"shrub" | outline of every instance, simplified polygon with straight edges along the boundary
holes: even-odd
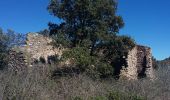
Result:
[[[98,58],[95,56],[91,56],[90,53],[89,49],[88,49],[84,47],[76,47],[72,49],[64,52],[62,61],[63,60],[73,59],[75,64],[76,65],[71,65],[71,67],[75,67],[79,68],[80,71],[85,72],[89,75],[93,77],[94,78],[98,78],[98,77],[102,78],[106,78],[113,75],[114,69],[109,63],[105,62],[100,60],[100,58]]]
[[[126,94],[119,92],[115,92],[113,91],[109,93],[107,97],[108,97],[108,100],[145,100],[145,99],[139,96],[130,94]]]
[[[113,76],[114,72],[114,68],[110,65],[106,63],[102,62],[99,62],[91,66],[89,66],[86,70],[86,72],[93,78],[108,78],[112,76]]]
[[[7,54],[3,52],[0,52],[0,70],[4,69],[5,67],[6,65],[7,67],[8,57],[7,59]]]
[[[7,49],[7,43],[6,45],[7,41],[7,37],[0,28],[0,69],[3,69],[7,64],[8,59],[7,56],[7,52],[8,54]]]
[[[25,35],[16,33],[13,31],[9,29],[8,31],[7,29],[7,33],[3,32],[2,28],[1,30],[0,28],[0,69],[2,69],[6,67],[8,63],[8,59],[9,51],[12,49],[14,49],[14,47],[23,45],[25,42],[24,43],[25,37]]]
[[[79,66],[83,68],[84,70],[83,66],[84,67],[88,66],[92,64],[92,59],[94,58],[91,57],[89,52],[90,52],[87,48],[83,47],[77,47],[73,48],[71,50],[65,51],[63,55],[63,59],[66,60],[69,58],[69,59],[72,58],[73,58],[77,66]]]
[[[97,96],[96,97],[92,97],[88,100],[108,100],[106,96]]]
[[[100,96],[89,97],[88,100],[146,100],[144,98],[139,96],[130,94],[126,94],[122,92],[114,91],[116,92],[112,91],[109,91],[111,92],[106,93],[106,95]],[[76,97],[72,100],[83,100],[82,97]]]
[[[84,100],[82,98],[77,96],[78,97],[73,98],[73,100]]]

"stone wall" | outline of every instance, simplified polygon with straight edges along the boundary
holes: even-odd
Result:
[[[126,59],[128,67],[123,67],[121,71],[121,76],[124,76],[128,78],[129,79],[137,79],[140,77],[145,76],[151,78],[153,78],[153,72],[152,61],[152,57],[151,48],[144,46],[137,45],[130,51],[129,52]],[[26,35],[28,36],[27,37],[26,44],[23,48],[22,46],[22,51],[24,51],[29,55],[27,55],[28,57],[26,58],[30,58],[34,60],[39,60],[41,57],[45,59],[45,61],[48,61],[48,57],[51,56],[57,55],[61,56],[64,49],[60,48],[56,48],[51,45],[52,39],[48,37],[46,37],[37,33],[30,33]],[[65,61],[64,64],[66,63]]]
[[[153,77],[153,72],[152,61],[152,57],[151,48],[144,46],[136,45],[138,46],[136,46],[130,51],[129,52],[126,61],[127,59],[127,63],[128,67],[127,68],[123,68],[122,71],[121,75],[122,74],[124,76],[125,76],[130,79],[136,79],[142,77],[147,77],[152,79]]]
[[[40,58],[44,58],[46,62],[48,59],[48,57],[56,55],[61,56],[62,54],[62,48],[55,48],[55,47],[51,45],[52,39],[50,38],[37,33],[28,33],[26,39],[26,45],[23,47],[21,48],[25,51],[26,51],[27,54],[29,54],[29,57],[34,60],[36,59],[39,60]]]
[[[9,67],[7,68],[16,72],[19,72],[24,71],[27,66],[27,62],[25,58],[25,54],[24,56],[23,52],[18,52],[14,50],[10,50],[9,53],[9,60],[8,65]]]

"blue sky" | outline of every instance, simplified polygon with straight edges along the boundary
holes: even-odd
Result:
[[[120,34],[124,34],[129,35],[135,39],[138,44],[144,45],[148,46],[152,48],[153,55],[159,60],[163,59],[170,56],[170,5],[170,0],[119,0],[118,13],[120,15],[124,18],[125,23],[125,27],[120,31]],[[17,32],[24,33],[32,32],[36,32],[42,29],[47,28],[47,24],[49,21],[58,23],[59,21],[60,20],[50,15],[46,9],[48,4],[48,0],[0,0],[0,25],[4,30],[8,29],[12,29]]]

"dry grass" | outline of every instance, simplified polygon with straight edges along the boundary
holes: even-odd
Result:
[[[71,99],[77,96],[83,98],[83,100],[89,100],[90,97],[98,96],[102,96],[106,95],[109,91],[119,91],[123,93],[127,93],[136,94],[143,96],[147,99],[150,100],[170,100],[170,81],[169,74],[170,70],[168,69],[159,69],[156,73],[157,79],[153,81],[146,79],[134,81],[122,80],[117,81],[113,79],[101,80],[93,80],[85,75],[81,74],[82,75],[77,75],[70,77],[63,77],[55,79],[51,79],[51,72],[55,69],[55,65],[48,65],[38,64],[38,65],[28,68],[21,72],[17,73],[11,70],[5,70],[0,72],[0,100],[73,100]]]

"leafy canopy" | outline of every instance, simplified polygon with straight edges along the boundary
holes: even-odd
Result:
[[[108,74],[107,67],[110,71],[111,65],[112,67],[111,71],[116,68],[121,69],[121,66],[125,63],[122,63],[122,56],[126,55],[129,50],[133,48],[135,44],[133,39],[127,36],[120,36],[116,34],[118,34],[120,29],[124,26],[124,22],[121,16],[117,15],[117,5],[118,3],[114,0],[50,0],[48,7],[49,12],[56,17],[60,18],[62,22],[60,23],[62,24],[49,23],[50,35],[54,37],[55,42],[56,46],[62,45],[62,46],[73,49],[71,49],[65,52],[67,57],[65,58],[75,58],[78,66],[81,65],[83,66],[86,65],[86,67],[90,65],[98,66],[104,70],[105,70],[107,74]],[[103,73],[101,70],[99,72]],[[112,73],[108,75],[110,75],[114,74]]]
[[[53,24],[51,23],[49,24],[50,28],[50,30],[52,30],[51,34],[55,34],[60,33],[62,34],[71,41],[73,46],[80,45],[81,45],[82,41],[86,39],[89,39],[92,43],[94,46],[97,42],[106,40],[111,36],[109,35],[114,35],[114,34],[119,32],[119,29],[123,27],[125,25],[121,16],[117,16],[116,13],[117,7],[117,3],[113,0],[51,0],[51,1],[48,7],[49,12],[53,15],[63,20],[62,24],[58,25]]]

